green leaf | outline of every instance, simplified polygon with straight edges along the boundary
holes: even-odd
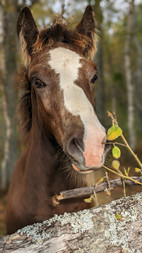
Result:
[[[138,168],[135,168],[135,172],[138,173],[142,171]]]
[[[116,160],[113,160],[112,163],[113,168],[117,170],[118,170],[120,166],[120,162]]]
[[[103,182],[105,177],[103,177],[98,181],[96,182],[95,186],[96,186]]]
[[[105,190],[105,191],[108,196],[112,195],[111,194],[111,193],[107,187]]]
[[[91,203],[93,199],[92,196],[92,194],[89,198],[85,199],[84,200],[85,203]]]
[[[92,194],[89,198],[85,199],[84,200],[85,203],[94,203],[94,206],[96,204],[96,200],[94,194]]]
[[[121,221],[122,219],[121,215],[120,214],[116,212],[116,214],[115,215],[117,220]]]
[[[111,128],[108,129],[107,136],[107,140],[114,140],[120,136],[122,135],[122,130],[118,125],[114,124]]]
[[[116,146],[114,146],[112,150],[112,154],[114,158],[118,159],[121,155],[121,150]]]

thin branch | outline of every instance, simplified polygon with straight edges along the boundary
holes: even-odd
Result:
[[[107,187],[108,189],[108,182],[104,182],[96,186],[93,186],[78,188],[66,191],[64,191],[60,192],[60,195],[57,195],[53,197],[58,203],[63,200],[68,199],[80,197],[85,197],[89,195],[94,194],[94,192],[98,193],[99,192],[103,192]],[[138,185],[136,184],[141,183],[142,185],[142,176],[138,177],[130,177],[130,179],[126,179],[125,184],[127,185],[125,186],[132,185]],[[113,188],[118,187],[123,185],[123,181],[122,178],[116,178],[118,179],[111,180],[110,183],[110,187]]]
[[[107,141],[107,144],[111,145],[115,146],[113,145],[118,145],[122,146],[127,147],[125,144],[118,142],[111,142]],[[101,144],[106,144],[106,142],[105,142]]]
[[[141,168],[142,170],[142,164],[140,160],[136,154],[134,152],[128,143],[123,134],[121,134],[121,137],[124,143],[128,149],[135,159]],[[108,112],[108,117],[110,117],[115,124],[118,125],[118,122],[115,116],[110,112]]]
[[[131,148],[128,143],[123,134],[122,133],[121,137],[124,142],[126,145],[128,149],[135,159],[141,168],[142,168],[142,164],[138,157],[137,156]]]
[[[136,184],[138,184],[142,185],[142,183],[138,181],[137,181],[132,177],[126,176],[123,174],[122,173],[120,170],[119,173],[118,173],[111,169],[103,165],[104,168],[113,173],[118,175],[119,176],[123,179],[127,179],[132,181]]]
[[[110,181],[108,176],[108,172],[106,170],[105,172],[106,178],[108,186],[109,193],[111,196],[111,188]]]

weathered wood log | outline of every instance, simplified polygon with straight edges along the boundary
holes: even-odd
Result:
[[[70,214],[70,212],[60,216],[55,215],[52,219],[30,226],[25,227],[14,234],[4,237],[0,239],[0,252],[5,253],[9,252],[17,253],[32,252],[65,253],[65,252],[69,253],[73,252],[78,253],[121,253],[119,252],[128,253],[134,252],[141,253],[142,251],[142,193],[138,193],[126,198],[122,198],[111,202],[110,204]]]

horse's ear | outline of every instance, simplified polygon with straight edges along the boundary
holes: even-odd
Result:
[[[32,53],[32,47],[35,42],[37,38],[38,32],[38,30],[32,15],[30,10],[28,10],[30,9],[26,7],[24,8],[23,8],[19,16],[17,23],[17,33],[20,40],[22,49],[26,63],[27,64],[30,62]]]
[[[94,12],[91,6],[89,4],[86,8],[82,18],[80,22],[77,26],[76,29],[80,34],[84,35],[88,38],[88,42],[86,46],[85,53],[87,53],[89,57],[93,57],[96,51],[96,43],[97,37],[95,31],[95,17]]]

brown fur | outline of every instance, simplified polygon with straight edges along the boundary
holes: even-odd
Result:
[[[7,233],[13,233],[18,229],[28,224],[32,224],[35,222],[39,222],[52,217],[55,213],[60,214],[67,212],[77,211],[85,208],[89,208],[92,205],[84,203],[82,199],[65,200],[59,205],[55,207],[52,202],[52,197],[61,191],[80,186],[85,186],[94,183],[94,174],[87,175],[80,175],[73,170],[71,160],[67,154],[67,150],[68,142],[73,138],[77,138],[81,141],[79,144],[81,148],[84,131],[80,117],[71,115],[64,107],[62,91],[59,88],[59,77],[50,67],[47,63],[49,49],[59,47],[64,47],[74,51],[81,55],[83,59],[83,69],[80,69],[79,78],[75,83],[82,88],[91,104],[94,106],[94,95],[93,86],[90,81],[96,71],[96,67],[94,63],[86,59],[84,56],[95,50],[96,45],[93,38],[95,28],[93,12],[90,6],[88,6],[81,22],[74,31],[70,30],[63,24],[56,24],[51,27],[38,32],[34,21],[29,9],[25,8],[21,13],[19,17],[17,27],[18,35],[22,36],[24,43],[24,51],[29,59],[27,67],[23,68],[19,75],[20,87],[24,88],[24,94],[21,99],[18,112],[23,140],[26,145],[24,150],[14,170],[9,191],[7,209]],[[46,90],[47,94],[47,106],[46,109],[42,101],[45,94],[44,89],[37,89],[32,82],[32,72],[35,67],[39,79],[44,79],[48,86]],[[77,150],[78,154],[81,151]]]

